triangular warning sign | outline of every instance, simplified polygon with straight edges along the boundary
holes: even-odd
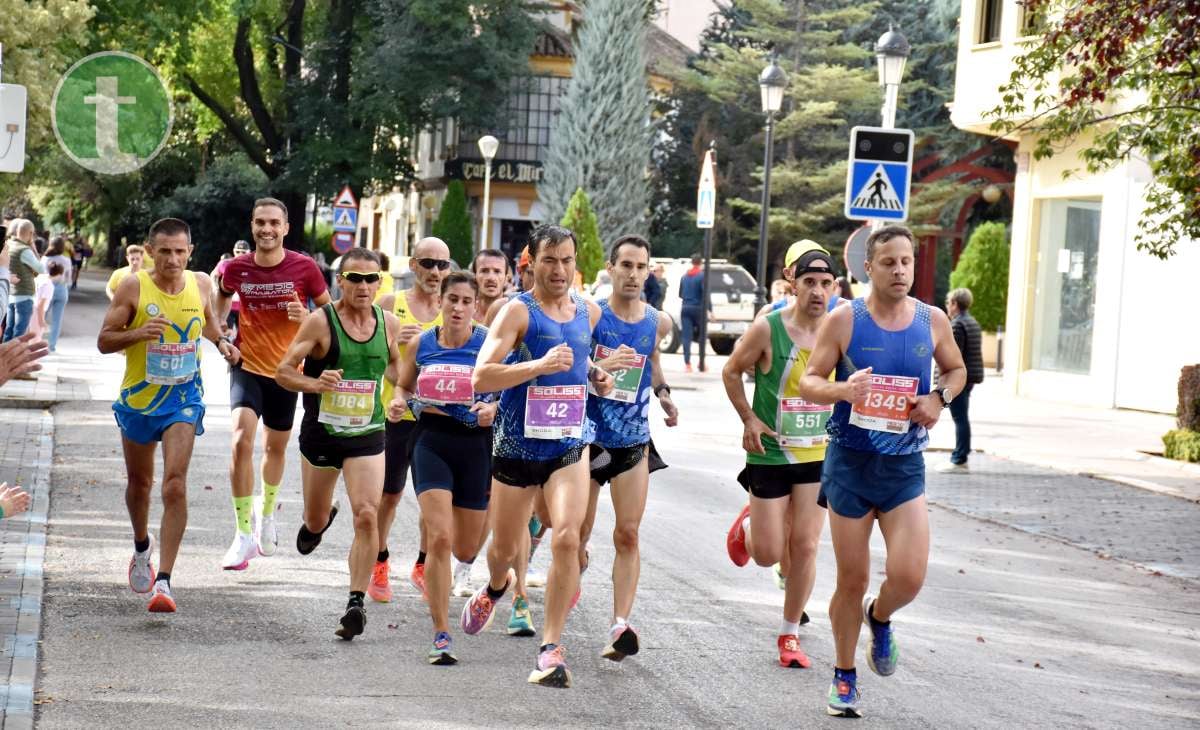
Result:
[[[882,164],[875,168],[855,195],[850,207],[858,209],[885,211],[902,211],[903,207]]]
[[[334,207],[342,207],[357,208],[358,206],[357,201],[349,185],[343,187],[343,188],[334,202]]]
[[[356,225],[353,215],[353,209],[347,208],[341,208],[339,207],[334,209],[334,217],[333,224],[335,228],[341,227],[353,229]]]

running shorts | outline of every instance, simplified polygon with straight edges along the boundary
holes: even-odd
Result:
[[[405,420],[397,422],[388,421],[385,426],[385,465],[384,494],[401,494],[406,484],[411,458],[412,435],[416,427],[416,421]]]
[[[295,416],[298,394],[282,387],[272,378],[248,371],[237,365],[230,368],[230,410],[242,407],[250,408],[261,419],[264,426],[277,431],[292,431]]]
[[[114,408],[114,417],[123,435],[131,441],[144,445],[162,441],[163,434],[167,428],[177,423],[187,423],[193,425],[196,437],[204,433],[203,420],[206,408],[201,404],[192,404],[183,407],[171,413],[146,415],[121,409]]]
[[[737,477],[739,483],[754,497],[762,499],[777,499],[791,496],[795,485],[820,483],[822,472],[822,461],[815,461],[793,464],[768,465],[756,464],[747,464]]]
[[[900,455],[887,455],[850,449],[831,442],[828,446],[821,475],[821,490],[818,502],[823,506],[827,505],[838,515],[855,519],[865,516],[874,509],[883,514],[925,493],[925,465],[923,452]]]
[[[590,444],[590,460],[591,478],[601,485],[608,483],[614,478],[636,467],[644,458],[648,458],[648,472],[652,473],[667,467],[655,449],[652,441],[647,443],[628,447],[604,447],[596,443]]]
[[[554,472],[580,461],[584,456],[585,445],[578,445],[556,458],[544,461],[530,461],[519,459],[494,456],[492,462],[492,475],[497,481],[510,486],[520,487],[543,486]]]
[[[310,426],[302,426],[299,441],[299,449],[302,456],[314,467],[342,470],[345,460],[351,458],[373,456],[384,452],[384,435],[382,431],[354,436],[344,437],[333,436],[326,431],[323,424],[315,423]]]
[[[412,435],[411,460],[415,493],[419,495],[430,489],[445,489],[452,493],[453,507],[475,510],[486,510],[490,498],[492,433],[491,428],[469,427],[449,416],[425,412],[418,420]]]

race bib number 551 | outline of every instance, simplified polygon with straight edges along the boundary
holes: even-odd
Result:
[[[864,403],[852,405],[849,423],[866,429],[898,434],[906,434],[910,426],[909,415],[915,404],[919,379],[910,377],[872,374],[870,377],[871,389]]]

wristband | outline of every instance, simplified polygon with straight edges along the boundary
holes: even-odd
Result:
[[[662,383],[654,388],[653,391],[654,395],[661,398],[663,390],[670,396],[671,388],[666,383]]]

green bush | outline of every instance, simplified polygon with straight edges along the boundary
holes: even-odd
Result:
[[[582,275],[584,284],[589,285],[593,282],[597,273],[604,266],[604,252],[598,229],[597,219],[591,208],[590,201],[581,187],[572,195],[563,218],[560,224],[574,232],[577,248],[576,252],[577,266]]]
[[[1167,458],[1191,462],[1200,462],[1200,432],[1188,429],[1179,429],[1170,431],[1163,436],[1164,454]]]
[[[979,225],[971,235],[967,245],[950,277],[950,288],[966,288],[971,290],[974,299],[970,312],[984,331],[996,331],[1005,321],[1009,265],[1009,241],[1005,225],[998,222],[990,222]]]
[[[1182,367],[1178,385],[1178,393],[1177,416],[1179,428],[1195,431],[1200,431],[1200,364]]]
[[[474,255],[474,228],[467,207],[467,199],[465,187],[462,181],[454,180],[449,183],[445,197],[431,231],[432,235],[444,241],[450,249],[451,257],[463,268],[469,267]]]

